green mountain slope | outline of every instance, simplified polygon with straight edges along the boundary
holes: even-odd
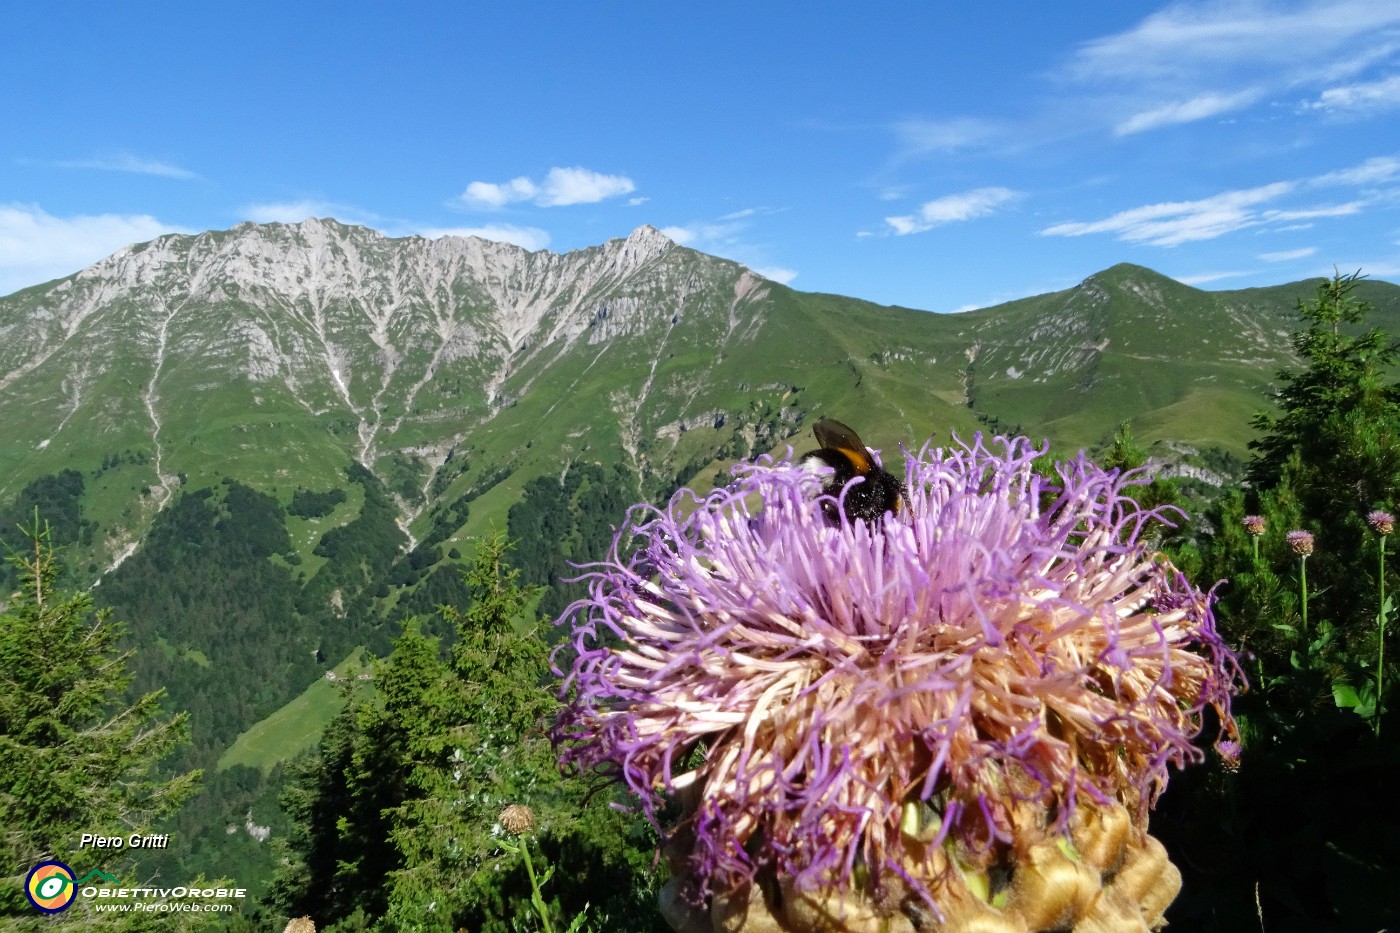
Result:
[[[503,512],[529,478],[562,470],[571,460],[624,463],[651,492],[788,441],[817,413],[846,417],[876,444],[991,426],[1020,429],[1068,448],[1096,444],[1122,420],[1132,418],[1139,436],[1244,451],[1248,421],[1278,368],[1288,363],[1289,311],[1310,283],[1238,292],[1202,292],[1138,267],[1117,265],[1068,290],[949,317],[790,290],[728,262],[676,246],[646,226],[627,238],[563,256],[471,239],[388,239],[368,230],[313,219],[299,225],[254,225],[137,245],[69,278],[0,301],[0,502],[37,477],[72,468],[89,473],[84,515],[100,530],[83,556],[101,570],[123,556],[183,482],[197,489],[228,475],[289,503],[292,491],[345,487],[345,467],[360,462],[390,490],[407,533],[419,539],[433,527],[433,509],[494,477],[504,480],[480,497],[469,531]],[[1400,312],[1400,288],[1373,282],[1367,288],[1389,320]],[[312,558],[312,535],[295,541],[302,558]]]

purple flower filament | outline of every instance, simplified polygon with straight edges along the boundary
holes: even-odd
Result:
[[[1167,781],[1168,768],[1204,759],[1193,741],[1211,704],[1232,737],[1229,703],[1239,669],[1215,630],[1210,597],[1139,541],[1147,522],[1169,516],[1141,509],[1126,492],[1141,476],[1104,471],[1083,458],[1057,465],[1058,483],[1044,479],[1031,466],[1042,455],[1024,439],[982,441],[908,456],[905,507],[881,522],[829,522],[817,501],[822,480],[786,461],[738,467],[734,484],[698,499],[683,490],[664,510],[636,507],[619,533],[609,560],[587,569],[590,592],[559,621],[572,626],[572,656],[563,686],[569,702],[558,729],[565,764],[610,770],[625,781],[660,828],[664,798],[684,790],[695,795],[691,867],[708,892],[744,884],[765,863],[809,886],[847,884],[858,862],[878,876],[888,870],[921,888],[934,881],[935,865],[910,865],[900,838],[901,808],[923,800],[940,818],[934,846],[949,839],[981,849],[1006,842],[1046,814],[1063,830],[1079,801],[1121,801],[1141,822]]]

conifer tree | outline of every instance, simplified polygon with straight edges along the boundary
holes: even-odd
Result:
[[[394,841],[405,863],[392,877],[388,917],[392,924],[415,922],[427,929],[455,929],[465,915],[501,913],[506,902],[493,856],[500,848],[491,835],[498,814],[507,804],[525,802],[544,810],[558,794],[559,777],[545,729],[557,703],[547,686],[548,666],[546,645],[526,611],[535,589],[520,586],[519,571],[506,566],[507,541],[499,533],[483,540],[465,578],[471,599],[465,611],[444,606],[441,613],[458,634],[449,662],[451,676],[425,686],[414,709],[418,726],[408,737],[411,793],[395,811]],[[386,696],[386,711],[394,702]]]
[[[161,717],[162,690],[151,692],[131,701],[124,696],[131,679],[126,666],[133,652],[118,648],[123,630],[105,611],[93,614],[90,596],[57,591],[58,563],[47,531],[36,519],[27,531],[31,550],[11,557],[22,585],[0,617],[0,867],[0,924],[11,930],[41,917],[26,900],[22,887],[29,869],[42,860],[81,861],[78,844],[83,833],[123,836],[148,830],[155,819],[174,810],[194,793],[202,774],[198,770],[164,779],[153,774],[153,767],[186,737],[186,715]],[[102,918],[71,911],[61,916],[70,923],[97,922]]]
[[[547,733],[558,706],[545,643],[529,607],[536,594],[505,561],[509,545],[502,535],[492,535],[481,542],[465,577],[470,598],[465,609],[440,608],[457,637],[448,655],[410,619],[389,657],[375,667],[375,699],[351,703],[325,732],[318,757],[302,764],[282,801],[295,824],[287,855],[273,887],[273,904],[284,917],[309,915],[325,930],[513,931],[531,908],[531,887],[523,866],[502,844],[497,818],[509,804],[526,804],[536,813],[539,852],[559,869],[549,887],[547,909],[562,918],[582,914],[586,902],[617,911],[609,930],[652,929],[659,921],[655,916],[654,839],[641,822],[613,812],[605,798],[585,802],[589,788],[560,774]]]
[[[1375,540],[1364,519],[1370,511],[1400,506],[1400,388],[1389,379],[1400,355],[1400,346],[1378,327],[1356,333],[1373,309],[1355,294],[1361,280],[1359,272],[1322,281],[1313,301],[1300,303],[1298,313],[1306,327],[1293,335],[1293,345],[1305,364],[1301,370],[1279,372],[1280,387],[1275,396],[1279,412],[1258,414],[1253,423],[1262,435],[1249,446],[1256,452],[1248,473],[1258,506],[1272,490],[1288,490],[1288,498],[1296,499],[1299,527],[1317,534],[1317,551],[1309,558],[1307,572],[1317,598],[1311,614],[1329,622],[1335,632],[1337,653],[1360,658],[1374,657],[1376,581],[1365,582],[1374,563]]]
[[[1400,389],[1391,381],[1398,348],[1380,329],[1361,330],[1370,307],[1356,296],[1360,275],[1335,275],[1298,307],[1303,326],[1292,338],[1303,368],[1280,373],[1275,412],[1257,415],[1249,488],[1226,494],[1213,516],[1215,533],[1204,554],[1204,579],[1217,579],[1215,614],[1220,629],[1237,651],[1251,688],[1233,704],[1242,744],[1225,768],[1189,773],[1172,786],[1152,824],[1184,867],[1185,891],[1168,919],[1193,930],[1236,930],[1259,924],[1301,929],[1380,929],[1400,920],[1397,902],[1387,884],[1395,863],[1400,827],[1383,801],[1400,761],[1400,746],[1380,724],[1387,697],[1359,695],[1377,683],[1380,591],[1377,533],[1366,525],[1368,514],[1400,503]],[[1309,810],[1307,819],[1295,819],[1299,804]]]

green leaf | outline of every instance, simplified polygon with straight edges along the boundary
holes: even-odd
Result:
[[[1334,683],[1332,690],[1335,703],[1338,708],[1355,708],[1361,703],[1361,699],[1356,690],[1348,684],[1342,683]]]

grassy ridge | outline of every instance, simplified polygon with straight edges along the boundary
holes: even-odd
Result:
[[[337,677],[319,679],[289,703],[243,732],[218,759],[217,768],[222,771],[235,766],[244,766],[268,772],[275,766],[311,749],[319,739],[325,727],[344,705],[345,699],[340,685],[344,683],[358,684],[357,676],[371,671],[365,660],[363,647],[358,647],[331,670]]]

